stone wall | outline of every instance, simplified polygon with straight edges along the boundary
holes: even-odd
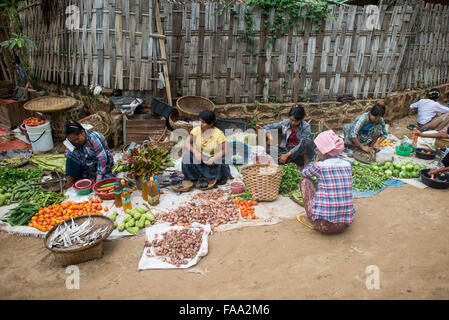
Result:
[[[360,114],[368,111],[371,107],[377,103],[382,103],[386,105],[386,114],[384,118],[387,123],[408,115],[410,104],[424,97],[426,93],[425,89],[409,90],[402,92],[393,93],[390,97],[383,99],[361,100],[356,100],[350,103],[342,103],[334,101],[329,101],[317,103],[300,103],[306,108],[306,120],[312,120],[312,123],[316,123],[320,120],[324,120],[328,127],[335,130],[339,130],[343,128],[344,124],[350,123]],[[50,94],[54,94],[71,96],[84,102],[87,115],[101,110],[111,113],[115,127],[113,140],[116,147],[121,143],[122,125],[120,112],[113,110],[113,105],[110,104],[109,97],[113,94],[112,90],[106,90],[103,95],[93,96],[87,87],[72,87],[60,86],[49,83],[39,83],[40,87]],[[294,103],[272,104],[266,104],[262,103],[258,104],[234,104],[216,105],[216,111],[217,117],[229,118],[236,117],[248,117],[251,122],[254,118],[257,122],[257,126],[261,126],[288,118],[288,112]],[[444,104],[449,102],[449,83],[442,85],[436,86],[441,92],[441,97],[439,101]],[[145,103],[150,103],[151,99],[145,99]]]
[[[367,111],[377,103],[383,103],[386,107],[386,113],[384,118],[387,123],[408,115],[410,104],[417,101],[425,96],[427,90],[422,89],[418,90],[408,90],[404,92],[398,92],[393,94],[389,97],[384,99],[356,100],[350,103],[343,103],[331,101],[316,103],[300,103],[306,108],[306,120],[312,120],[313,123],[323,120],[329,128],[336,130],[342,129],[345,123],[350,123],[360,114]],[[285,104],[241,104],[235,105],[233,104],[221,105],[216,106],[216,112],[218,117],[239,117],[246,116],[257,121],[257,125],[262,125],[288,118],[288,112],[294,103],[287,103]],[[444,104],[449,102],[449,84],[436,86],[441,92],[441,97],[439,101]]]

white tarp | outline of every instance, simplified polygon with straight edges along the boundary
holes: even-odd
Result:
[[[188,263],[177,266],[162,260],[163,256],[156,256],[154,250],[154,246],[146,247],[144,250],[138,265],[138,270],[153,269],[164,269],[185,268],[189,268],[197,264],[200,259],[208,253],[208,237],[211,232],[210,225],[204,225],[197,223],[193,223],[191,227],[187,228],[180,226],[172,226],[168,223],[160,223],[146,229],[146,238],[148,242],[152,243],[153,240],[158,239],[163,239],[163,234],[171,230],[178,230],[187,229],[197,231],[199,231],[201,227],[204,231],[202,237],[202,242],[199,251],[193,259],[187,259]],[[148,256],[149,254],[153,256]]]

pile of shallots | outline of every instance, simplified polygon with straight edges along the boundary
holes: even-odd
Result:
[[[195,258],[202,244],[202,238],[204,230],[180,229],[182,230],[171,230],[163,234],[162,235],[163,239],[155,239],[151,242],[147,241],[145,247],[154,247],[154,254],[157,256],[163,256],[162,261],[175,265],[178,267],[182,264],[187,264],[189,259]],[[147,256],[150,257],[154,256],[148,249]]]
[[[228,223],[237,223],[239,219],[239,211],[234,202],[229,191],[217,189],[212,191],[204,192],[196,194],[191,200],[184,205],[174,210],[164,213],[159,214],[157,217],[157,221],[162,222],[168,222],[172,225],[181,225],[188,226],[195,222],[202,224],[209,224],[213,227]]]

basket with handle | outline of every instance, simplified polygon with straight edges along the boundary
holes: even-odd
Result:
[[[282,166],[274,164],[253,164],[242,167],[242,172],[244,183],[255,201],[274,201],[278,198],[280,185],[282,178]]]
[[[146,140],[141,144],[150,146],[152,148],[159,148],[161,147],[169,151],[172,149],[175,143],[172,141],[171,137],[171,133],[166,127],[165,129],[161,131],[153,132],[149,140]]]
[[[200,112],[207,110],[214,111],[215,107],[214,103],[210,100],[206,98],[199,96],[183,96],[177,100],[176,105],[178,111],[181,115],[189,117],[198,117]]]
[[[437,151],[438,152],[441,148],[448,147],[449,147],[449,138],[438,138],[436,139],[435,140],[435,148]]]
[[[170,114],[169,119],[169,123],[171,127],[175,130],[176,129],[184,129],[188,131],[190,133],[194,126],[190,124],[184,124],[176,122],[179,120],[183,120],[187,122],[188,122],[188,119],[186,119],[180,118],[179,114],[176,112],[174,112]]]
[[[93,128],[91,130],[99,133],[103,135],[106,140],[109,138],[113,131],[112,130],[112,121],[111,117],[105,112],[103,111],[99,111],[95,114],[93,114],[86,117],[80,120],[79,121],[80,124],[88,124],[92,125]]]

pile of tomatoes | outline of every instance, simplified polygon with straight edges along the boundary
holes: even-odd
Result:
[[[240,213],[243,218],[248,219],[260,219],[254,214],[255,208],[253,207],[258,205],[258,201],[248,200],[235,200],[235,203],[240,210]]]
[[[101,211],[103,208],[101,199],[90,198],[89,201],[84,201],[79,203],[70,201],[63,202],[62,204],[56,204],[48,207],[42,208],[32,217],[28,225],[29,227],[33,227],[44,232],[49,231],[54,226],[66,220],[85,215],[97,214],[102,215]],[[106,206],[104,211],[108,211]]]
[[[37,126],[41,125],[45,123],[45,119],[40,118],[36,117],[31,117],[24,120],[23,123],[28,126]]]

